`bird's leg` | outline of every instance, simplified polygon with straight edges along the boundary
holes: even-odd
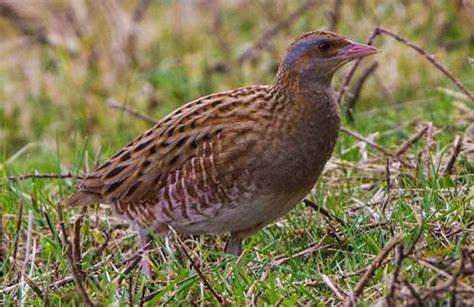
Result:
[[[239,256],[242,252],[242,243],[243,239],[240,237],[233,234],[231,234],[226,243],[225,250],[225,252],[234,255]]]
[[[151,267],[151,260],[149,254],[150,245],[152,237],[151,236],[147,230],[143,229],[139,229],[138,233],[139,237],[139,247],[142,251],[141,258],[142,256],[141,262],[141,266],[142,272],[150,278],[152,279],[156,276],[155,275]]]

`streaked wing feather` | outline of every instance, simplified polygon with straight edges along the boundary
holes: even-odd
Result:
[[[205,151],[206,146],[214,146],[214,150],[220,153],[219,159],[213,158],[213,167],[225,169],[229,173],[238,170],[238,164],[231,161],[239,161],[249,147],[254,145],[258,139],[252,137],[252,130],[255,126],[247,113],[235,112],[235,109],[244,109],[243,105],[266,93],[268,87],[262,86],[239,89],[232,91],[215,94],[198,99],[185,105],[161,120],[155,125],[127,145],[118,153],[89,176],[82,180],[78,187],[80,191],[91,192],[102,195],[102,202],[109,203],[118,201],[122,203],[136,203],[153,197],[169,180],[169,175],[181,168],[194,157],[205,159],[212,153]],[[218,135],[225,141],[216,142]],[[251,137],[240,137],[247,134]]]

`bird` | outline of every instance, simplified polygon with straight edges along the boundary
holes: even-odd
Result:
[[[79,207],[100,203],[109,205],[115,215],[132,224],[139,234],[139,244],[143,247],[150,243],[152,233],[164,239],[173,231],[186,235],[230,233],[224,251],[236,255],[241,254],[243,240],[289,212],[310,192],[332,154],[340,128],[339,105],[335,102],[331,81],[335,72],[345,63],[377,53],[377,49],[372,46],[354,42],[338,34],[327,31],[312,31],[299,36],[288,46],[271,85],[254,85],[207,95],[185,104],[160,120],[145,132],[134,139],[106,162],[79,181],[76,192],[65,201],[68,206]],[[144,259],[141,270],[150,275],[150,264]]]

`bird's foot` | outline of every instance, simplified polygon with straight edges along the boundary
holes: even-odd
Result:
[[[155,279],[156,275],[152,268],[152,262],[150,257],[150,253],[149,251],[151,243],[151,239],[152,239],[148,232],[144,230],[139,230],[139,247],[141,250],[141,267],[142,273],[149,277],[151,279]]]
[[[153,270],[151,265],[151,261],[149,257],[148,258],[148,253],[142,255],[141,265],[141,269],[142,273],[152,280],[155,279],[156,275],[156,274]]]
[[[242,238],[236,237],[232,236],[227,240],[225,248],[225,252],[234,255],[239,256],[242,252]]]

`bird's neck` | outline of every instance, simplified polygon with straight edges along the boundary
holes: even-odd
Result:
[[[272,104],[275,104],[274,110],[277,110],[273,116],[274,120],[281,123],[280,127],[288,127],[287,131],[281,131],[281,133],[296,134],[303,134],[305,139],[309,139],[322,146],[328,141],[329,147],[327,148],[332,148],[340,127],[339,108],[335,101],[331,84],[330,77],[323,81],[316,77],[312,78],[308,76],[305,78],[300,74],[292,74],[291,71],[280,69],[270,89],[273,97],[277,97]]]
[[[280,67],[276,76],[271,86],[270,91],[274,97],[285,97],[288,99],[283,99],[281,103],[292,104],[286,107],[297,108],[306,111],[304,112],[313,110],[318,112],[330,111],[337,110],[333,96],[333,91],[331,85],[331,77],[326,76],[316,73],[297,73],[291,70]]]

